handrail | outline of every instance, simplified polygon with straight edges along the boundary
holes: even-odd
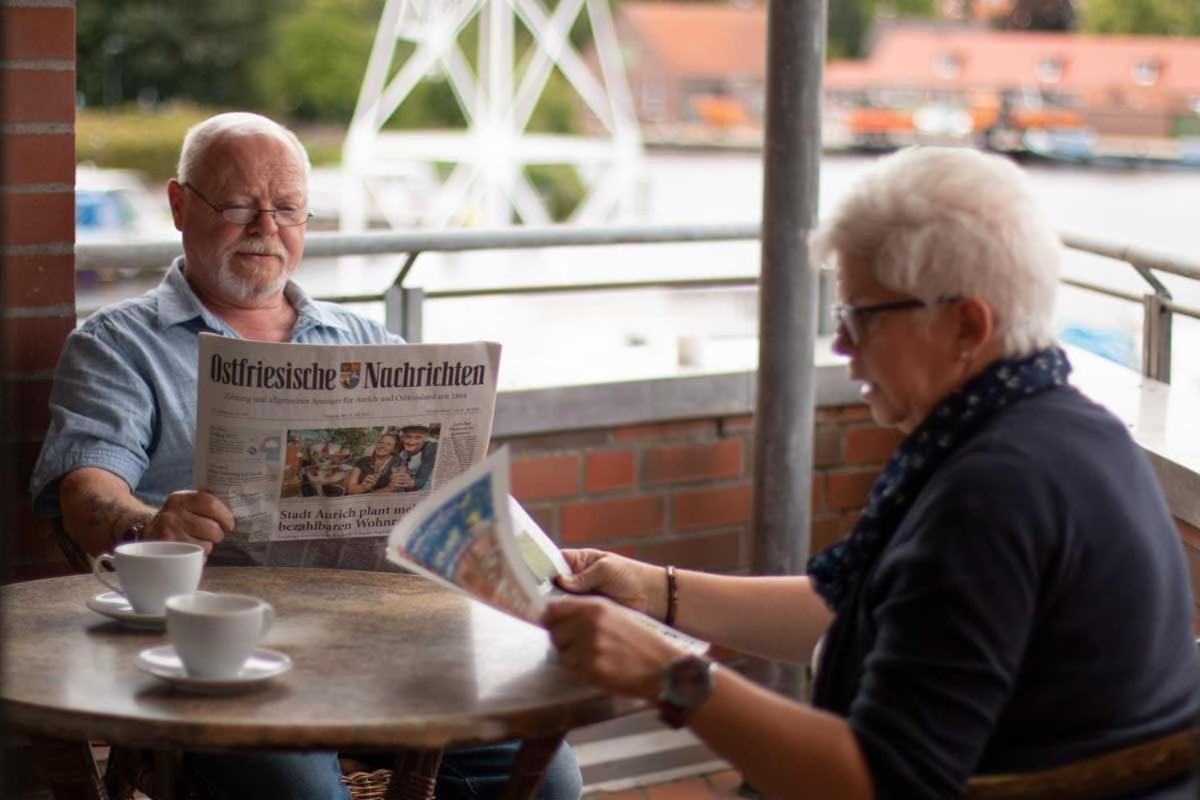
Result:
[[[321,298],[338,302],[384,302],[389,326],[413,341],[420,341],[421,309],[424,300],[493,295],[577,292],[654,288],[696,289],[754,285],[756,278],[744,276],[505,287],[428,291],[403,284],[420,253],[632,244],[665,244],[757,240],[762,230],[759,222],[738,223],[583,227],[562,225],[461,230],[344,233],[316,232],[306,236],[305,253],[309,258],[406,253],[410,256],[385,294],[354,294]],[[1164,382],[1170,381],[1172,316],[1177,313],[1200,320],[1200,309],[1178,304],[1154,273],[1164,273],[1200,281],[1200,260],[1160,252],[1140,246],[1067,231],[1059,233],[1064,247],[1127,263],[1147,281],[1151,291],[1139,295],[1075,279],[1063,278],[1064,284],[1143,305],[1143,374]],[[162,267],[183,252],[179,239],[117,244],[76,244],[76,267],[81,269]]]
[[[355,233],[314,232],[306,236],[305,251],[309,257],[330,257],[346,255],[367,255],[417,251],[428,252],[453,252],[487,249],[512,249],[578,246],[746,240],[758,238],[761,226],[758,222],[715,224],[582,227],[564,225],[511,227],[507,228],[400,232],[378,231]],[[128,243],[87,243],[75,245],[76,268],[150,268],[166,265],[183,252],[179,239],[159,239]],[[1059,235],[1065,247],[1200,281],[1200,260],[1184,258],[1128,243],[1110,241],[1097,237],[1064,231]]]
[[[398,232],[372,231],[360,233],[314,232],[305,237],[305,254],[309,258],[413,252],[459,252],[477,250],[542,248],[572,246],[730,241],[758,239],[761,227],[756,221],[747,223],[586,227],[563,225],[482,229]],[[168,264],[183,251],[178,238],[122,244],[108,243],[76,244],[75,251],[77,268],[152,268]]]

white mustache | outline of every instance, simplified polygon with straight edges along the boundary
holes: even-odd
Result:
[[[260,255],[268,255],[283,259],[286,257],[286,252],[281,245],[259,240],[246,240],[237,244],[235,251],[241,253]]]

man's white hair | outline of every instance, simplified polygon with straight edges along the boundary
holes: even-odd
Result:
[[[272,136],[292,147],[303,165],[306,178],[311,173],[311,164],[305,148],[293,132],[267,117],[247,112],[229,112],[213,116],[191,127],[186,134],[182,145],[177,174],[178,180],[183,183],[193,180],[207,153],[212,146],[228,137],[241,136]]]
[[[812,234],[810,245],[815,264],[829,265],[848,260],[866,266],[878,283],[929,302],[950,297],[978,296],[994,310],[996,330],[1007,356],[1022,355],[1055,342],[1053,315],[1059,278],[1060,241],[1037,206],[1023,172],[1008,159],[967,149],[930,147],[908,149],[881,159],[864,174],[826,222]]]

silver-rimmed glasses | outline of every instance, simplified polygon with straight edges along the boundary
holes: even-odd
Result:
[[[264,213],[272,215],[277,225],[284,227],[289,227],[303,225],[315,216],[306,208],[261,208],[233,205],[222,208],[215,205],[189,183],[185,182],[181,185],[191,191],[225,220],[230,223],[238,225],[248,225],[258,219],[259,215]]]

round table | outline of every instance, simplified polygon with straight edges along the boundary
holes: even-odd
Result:
[[[139,670],[133,662],[141,649],[166,643],[165,631],[135,631],[85,608],[86,599],[104,590],[89,574],[0,586],[3,615],[3,651],[0,655],[0,708],[10,724],[28,732],[59,739],[185,750],[261,748],[434,751],[449,745],[510,739],[556,743],[571,728],[612,718],[641,707],[580,683],[558,665],[546,632],[414,576],[362,571],[262,567],[205,569],[201,589],[253,594],[273,603],[277,618],[260,645],[286,653],[294,662],[293,670],[254,690],[223,696],[188,695]]]

